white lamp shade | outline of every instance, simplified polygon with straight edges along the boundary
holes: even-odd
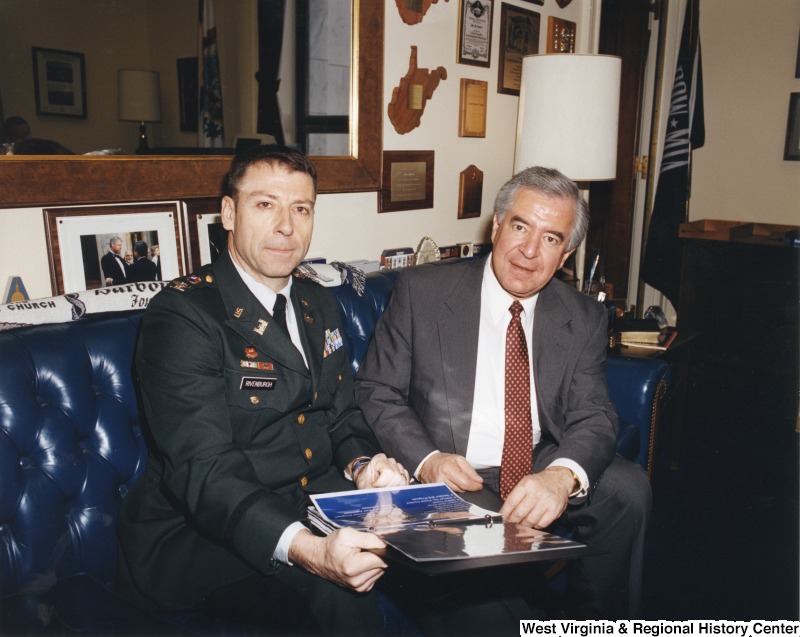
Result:
[[[620,90],[621,58],[603,55],[554,54],[527,56],[523,58],[515,156],[515,173],[532,166],[555,168],[574,181],[615,179]]]
[[[125,121],[152,122],[161,121],[159,73],[154,71],[136,70],[118,70],[118,119]]]

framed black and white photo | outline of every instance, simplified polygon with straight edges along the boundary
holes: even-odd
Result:
[[[37,114],[81,118],[87,118],[85,63],[84,55],[80,53],[36,47],[32,47],[33,68],[36,110]]]
[[[52,289],[54,296],[109,286],[110,272],[104,272],[103,257],[109,253],[112,240],[118,238],[123,243],[118,255],[132,265],[134,247],[139,241],[147,244],[149,259],[152,246],[158,246],[160,279],[167,281],[185,274],[179,213],[181,203],[175,201],[151,204],[121,204],[75,207],[48,208],[43,211],[45,224]],[[123,274],[127,282],[130,278],[125,276],[129,269],[117,260],[112,262]]]

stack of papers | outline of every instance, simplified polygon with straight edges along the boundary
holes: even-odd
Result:
[[[311,496],[313,504],[308,510],[309,521],[326,535],[338,528],[350,528],[377,533],[388,544],[414,561],[448,560],[499,556],[515,553],[539,552],[578,548],[586,545],[547,532],[504,522],[499,513],[471,504],[457,495],[446,484],[436,483],[386,488],[349,491]]]

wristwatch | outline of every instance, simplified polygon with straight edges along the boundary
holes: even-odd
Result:
[[[358,470],[367,464],[371,461],[371,457],[365,456],[360,456],[351,461],[344,469],[344,477],[350,481],[354,481],[354,477],[356,476]]]
[[[566,467],[570,472],[573,478],[573,486],[571,491],[568,497],[571,498],[584,494],[584,490],[581,482],[579,478],[575,472],[571,468]]]

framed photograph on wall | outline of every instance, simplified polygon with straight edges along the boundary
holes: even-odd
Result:
[[[121,204],[78,207],[48,208],[43,211],[45,224],[51,282],[53,296],[133,282],[131,271],[134,244],[143,240],[147,245],[149,259],[153,247],[157,246],[159,251],[158,266],[161,280],[167,281],[185,274],[179,213],[181,203],[175,201],[152,204]],[[111,246],[118,237],[123,244],[118,253],[114,253]],[[107,283],[112,276],[121,283]],[[117,254],[127,265],[121,264]]]
[[[493,6],[493,0],[461,0],[459,19],[457,63],[486,67],[490,67]]]
[[[784,156],[784,160],[789,160],[800,161],[800,92],[795,92],[790,95],[790,99]]]
[[[520,95],[520,89],[522,66],[522,58],[526,55],[538,53],[541,14],[515,6],[504,3],[501,6],[501,14],[498,81],[498,92],[511,95]]]
[[[84,54],[37,47],[32,47],[33,71],[36,111],[38,115],[50,115],[80,118],[87,118],[85,65]]]
[[[434,160],[434,151],[383,151],[383,165],[382,188],[380,195],[380,207],[379,212],[386,212],[433,208]]]

